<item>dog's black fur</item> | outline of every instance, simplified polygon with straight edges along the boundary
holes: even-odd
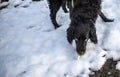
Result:
[[[62,8],[66,14],[68,12],[66,8],[66,4],[70,10],[70,15],[71,17],[71,12],[72,8],[71,4],[71,0],[48,0],[50,11],[50,16],[53,24],[55,28],[57,28],[61,25],[59,25],[56,20],[56,15],[61,6],[62,6]],[[113,20],[106,18],[104,14],[102,12],[100,13],[99,14],[101,18],[102,18],[104,22],[112,22]],[[73,0],[75,1],[77,0]]]
[[[101,11],[101,0],[74,0],[74,8],[71,8],[71,22],[69,28],[67,30],[67,38],[70,44],[74,39],[76,42],[76,49],[78,53],[79,54],[81,55],[85,53],[86,47],[86,45],[89,38],[93,43],[97,44],[98,41],[97,38],[95,24],[96,20],[99,14],[101,18],[106,22],[111,22],[114,20],[107,19]],[[70,1],[72,0],[67,0]]]
[[[70,14],[71,22],[69,28],[67,30],[67,38],[70,44],[74,39],[76,42],[76,49],[78,53],[78,54],[82,55],[81,54],[85,53],[86,47],[86,45],[89,38],[93,43],[97,44],[98,41],[97,38],[95,24],[96,20],[99,14],[101,18],[102,18],[104,22],[112,22],[113,20],[106,18],[104,14],[101,11],[101,0],[74,0],[74,7],[72,7],[71,2],[71,0],[48,0],[49,4],[50,11],[50,15],[52,22],[55,27],[55,28],[59,27],[59,26],[56,21],[56,14],[60,7],[61,5],[65,13],[66,11],[67,13],[66,4],[67,2],[68,6],[69,10],[70,8]]]

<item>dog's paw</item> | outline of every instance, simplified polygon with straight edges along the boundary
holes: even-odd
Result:
[[[68,13],[68,11],[66,10],[63,12]]]
[[[60,27],[62,25],[56,25],[55,28],[56,29]]]
[[[114,22],[114,19],[107,19],[105,20],[103,21],[105,22]]]

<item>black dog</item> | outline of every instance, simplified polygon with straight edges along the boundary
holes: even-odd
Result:
[[[62,6],[62,8],[66,14],[68,12],[66,8],[66,3],[67,5],[70,10],[70,16],[71,18],[71,13],[72,7],[71,3],[72,5],[71,0],[48,0],[50,11],[50,16],[53,24],[55,28],[58,28],[60,25],[59,26],[56,20],[56,15],[61,6]],[[100,17],[104,20],[103,21],[107,22],[111,22],[114,20],[111,20],[105,17],[103,13],[101,12],[99,13]],[[76,6],[76,0],[74,0],[75,4]],[[84,2],[86,2],[85,0]],[[81,8],[82,8],[82,7],[81,6]]]
[[[101,11],[101,0],[73,0],[74,2],[74,7],[70,6],[72,5],[69,6],[70,8],[71,22],[69,28],[67,30],[67,38],[70,44],[71,43],[73,42],[71,41],[75,40],[76,44],[76,49],[78,54],[82,55],[84,54],[86,49],[86,45],[89,38],[94,44],[97,44],[98,41],[97,38],[95,24],[96,20],[99,14],[101,18],[106,22],[111,22],[114,20],[107,19]],[[67,0],[71,3],[73,1],[71,0]]]

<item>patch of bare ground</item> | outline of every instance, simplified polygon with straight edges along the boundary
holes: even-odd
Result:
[[[116,69],[116,65],[118,61],[114,61],[113,59],[108,59],[100,70],[92,72],[95,74],[89,75],[89,77],[120,77],[120,70],[118,70]]]

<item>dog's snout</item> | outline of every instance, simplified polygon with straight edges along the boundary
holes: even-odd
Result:
[[[78,54],[80,55],[84,55],[84,54],[86,51],[85,47],[84,49],[76,48],[78,49],[76,49]]]
[[[84,55],[86,51],[85,50],[83,51],[78,51],[76,52],[80,55]]]

